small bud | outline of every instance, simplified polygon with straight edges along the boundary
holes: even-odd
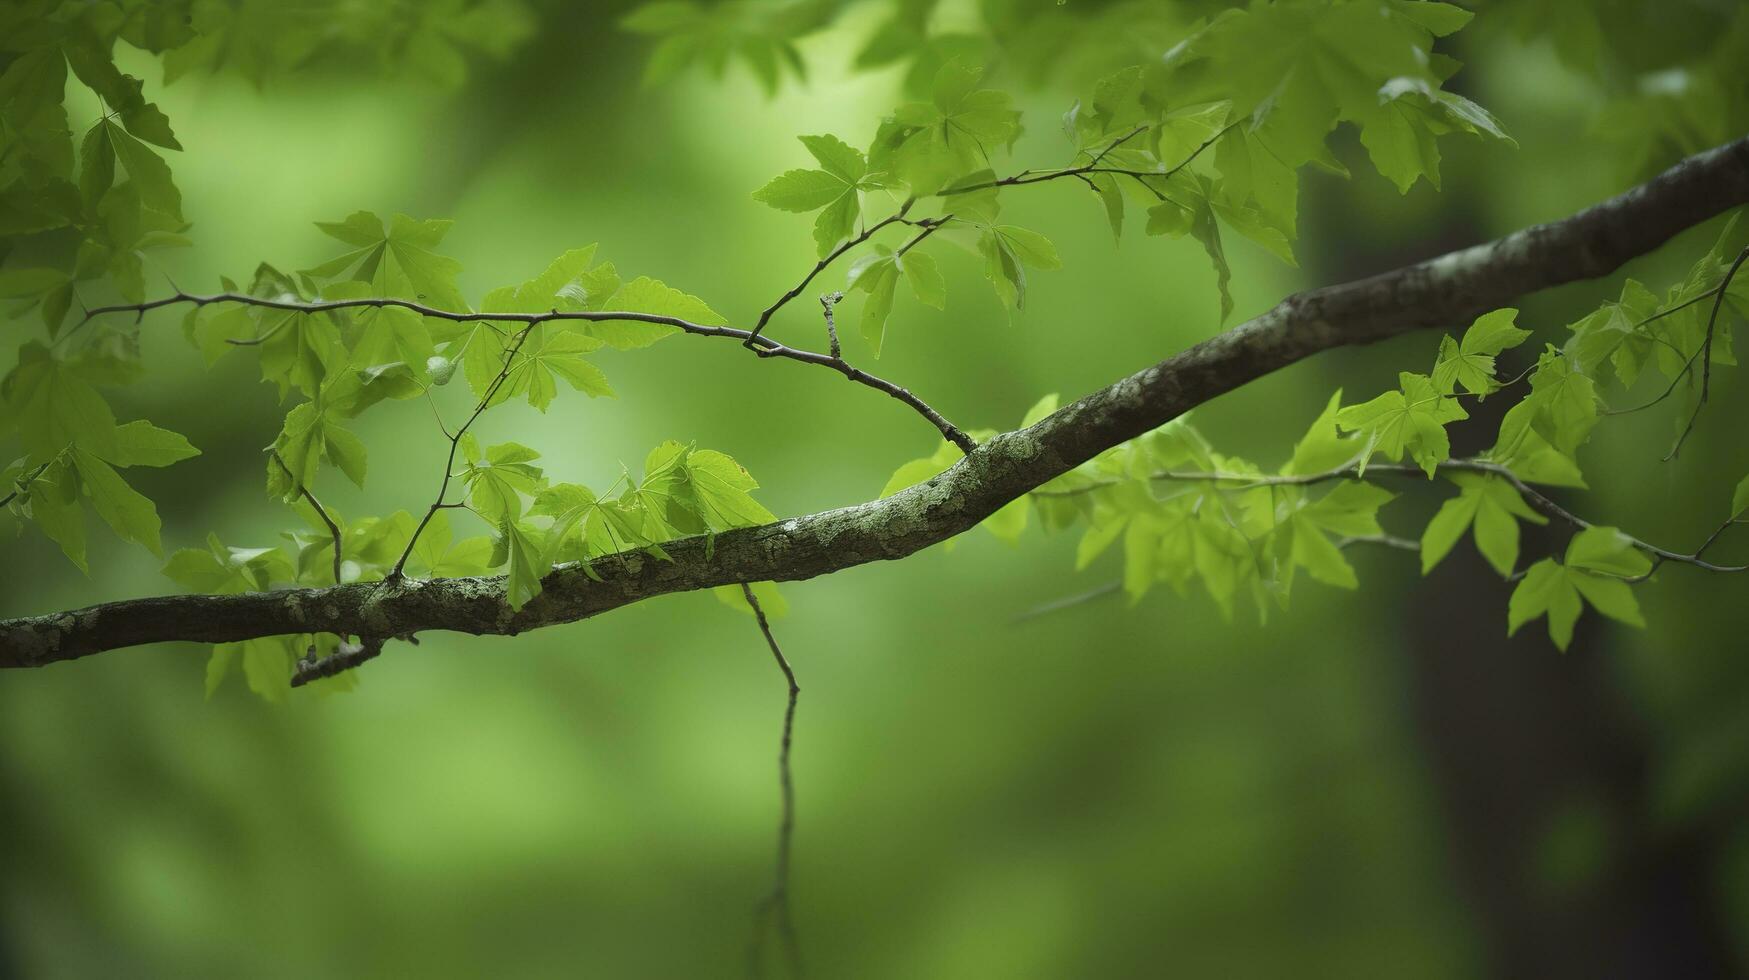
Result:
[[[447,384],[453,375],[455,366],[453,361],[441,355],[434,355],[428,357],[426,366],[434,385],[441,386]]]

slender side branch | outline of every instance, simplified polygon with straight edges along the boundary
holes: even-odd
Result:
[[[1146,185],[1149,180],[1167,179],[1186,167],[1239,124],[1235,122],[1229,124],[1200,144],[1185,159],[1170,167],[1157,171],[1141,171],[1123,168],[1104,167],[1100,165],[1108,154],[1147,128],[1141,127],[1118,139],[1091,159],[1089,163],[1073,167],[1039,173],[1027,172],[991,181],[943,189],[938,196],[950,196],[988,189],[1041,183],[1066,177],[1085,179],[1087,174],[1101,173],[1133,177]]]
[[[779,763],[781,810],[774,879],[771,891],[760,904],[755,915],[755,936],[750,956],[754,975],[760,975],[765,921],[766,915],[773,915],[783,944],[791,976],[801,976],[800,952],[791,913],[790,892],[790,868],[795,819],[795,799],[790,758],[794,721],[800,688],[793,671],[774,636],[765,613],[748,583],[742,582],[741,589],[744,597],[752,609],[761,632],[787,684],[787,703],[780,742]]]
[[[1665,460],[1674,459],[1693,430],[1701,412],[1709,398],[1712,351],[1718,317],[1732,281],[1749,256],[1749,247],[1745,247],[1736,257],[1723,279],[1714,297],[1714,301],[1709,317],[1704,341],[1698,353],[1701,361],[1702,381],[1700,397],[1682,432]],[[1684,367],[1683,374],[1687,374],[1692,364],[1692,357]]]
[[[867,241],[875,234],[889,225],[902,222],[915,201],[907,200],[896,213],[867,227],[858,235],[846,240],[818,261],[802,280],[780,297],[761,313],[754,326],[742,343],[750,349],[760,352],[756,342],[761,339],[761,333],[774,314],[803,291],[813,279],[844,254]],[[769,351],[763,356],[774,356]]]
[[[446,507],[447,490],[453,477],[455,458],[461,440],[471,426],[489,406],[513,369],[517,356],[536,324],[530,323],[521,330],[508,350],[502,367],[467,420],[449,436],[449,447],[438,494],[413,532],[407,544],[389,574],[390,579],[402,578],[405,565],[423,531],[437,512]]]
[[[739,328],[701,324],[676,317],[628,311],[551,311],[539,313],[496,313],[447,311],[409,300],[384,297],[307,301],[281,300],[238,293],[194,294],[180,293],[140,304],[122,304],[92,308],[86,318],[121,312],[143,314],[154,309],[183,304],[201,306],[222,303],[312,313],[354,308],[403,308],[427,317],[454,322],[496,321],[529,325],[559,321],[612,322],[639,322],[673,327],[691,335],[739,340],[763,357],[777,357],[831,368],[854,382],[888,394],[922,416],[946,438],[965,449],[976,445],[957,427],[910,390],[849,365],[839,356],[792,347]]]
[[[51,459],[37,466],[28,474],[17,480],[13,490],[0,499],[0,507],[7,505],[27,489],[52,463],[55,459]],[[55,458],[59,458],[58,454]]]
[[[538,595],[517,611],[508,607],[503,576],[371,583],[237,595],[185,595],[117,601],[65,612],[0,621],[0,667],[37,667],[118,648],[166,641],[225,642],[308,631],[396,637],[429,630],[508,635],[590,617],[656,596],[751,581],[806,579],[866,563],[902,558],[971,529],[997,509],[1125,440],[1144,434],[1210,400],[1321,351],[1379,340],[1409,331],[1463,323],[1543,288],[1608,275],[1628,260],[1656,249],[1675,234],[1749,200],[1749,137],[1687,159],[1646,184],[1565,219],[1362,280],[1295,294],[1267,312],[1083,397],[1024,430],[1000,434],[972,449],[951,468],[923,483],[880,500],[718,534],[663,542],[668,561],[633,551],[554,568]]]
[[[343,535],[340,527],[310,490],[300,482],[297,486],[298,492],[311,506],[320,519],[327,527],[331,535],[333,548],[332,563],[333,577],[336,584],[341,584],[343,563],[342,558],[342,547]],[[276,450],[270,453],[274,460],[290,479],[294,476]]]

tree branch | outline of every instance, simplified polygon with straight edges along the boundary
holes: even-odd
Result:
[[[1536,290],[1609,274],[1628,260],[1651,251],[1679,232],[1749,200],[1749,137],[1690,158],[1645,184],[1571,217],[1370,278],[1296,294],[1265,313],[1064,407],[1028,429],[998,435],[931,480],[881,500],[720,534],[665,542],[666,562],[636,551],[558,567],[543,581],[543,592],[518,611],[509,609],[503,577],[369,583],[238,595],[189,595],[119,601],[68,612],[0,621],[0,667],[34,667],[137,644],[167,641],[224,642],[280,634],[319,632],[382,637],[436,630],[508,635],[589,617],[656,596],[748,581],[805,579],[873,561],[901,558],[968,530],[997,509],[1112,446],[1140,435],[1207,401],[1323,350],[1374,341],[1414,329],[1460,324]]]
[[[700,324],[677,317],[631,311],[552,311],[537,313],[501,313],[448,311],[409,300],[386,297],[372,297],[336,300],[284,300],[239,293],[194,294],[179,292],[173,295],[137,304],[119,304],[90,309],[82,323],[101,315],[128,311],[141,318],[148,311],[178,305],[202,306],[227,303],[311,314],[356,308],[403,308],[425,317],[461,323],[488,321],[531,325],[554,321],[637,322],[673,327],[691,335],[739,340],[761,357],[777,357],[831,368],[849,380],[887,394],[917,412],[950,441],[967,451],[976,445],[966,434],[910,390],[852,366],[841,356],[792,347],[753,332],[733,327]]]

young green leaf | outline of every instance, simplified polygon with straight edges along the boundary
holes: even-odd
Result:
[[[447,220],[418,220],[398,213],[385,223],[373,212],[359,211],[339,223],[319,222],[316,226],[331,237],[353,247],[350,251],[309,271],[312,275],[329,280],[351,279],[369,283],[376,295],[411,300],[444,310],[464,311],[468,308],[455,283],[461,267],[458,262],[435,251],[454,223]]]
[[[1498,387],[1495,378],[1495,356],[1504,350],[1518,345],[1530,336],[1530,332],[1514,326],[1517,309],[1507,308],[1491,312],[1475,320],[1465,333],[1460,344],[1448,336],[1442,338],[1440,353],[1432,374],[1435,388],[1444,394],[1452,394],[1459,385],[1472,394],[1483,397]]]
[[[93,508],[122,539],[142,544],[155,555],[162,557],[160,538],[160,521],[152,502],[132,488],[114,469],[97,457],[82,450],[74,449],[72,458]]]
[[[519,610],[542,591],[541,581],[551,568],[551,561],[543,549],[544,535],[523,523],[507,519],[501,526],[500,531],[506,556],[507,574],[506,601],[513,610]]]
[[[1403,371],[1399,376],[1400,390],[1383,394],[1368,402],[1339,410],[1334,419],[1342,430],[1360,432],[1367,440],[1360,461],[1360,471],[1363,475],[1366,464],[1376,452],[1394,461],[1401,460],[1406,451],[1430,478],[1438,463],[1450,457],[1450,445],[1444,427],[1447,423],[1469,417],[1457,400],[1439,393],[1428,376]]]
[[[1545,525],[1548,519],[1530,508],[1511,484],[1496,476],[1455,471],[1447,477],[1461,489],[1458,496],[1447,500],[1429,523],[1421,539],[1422,574],[1428,574],[1449,552],[1466,529],[1472,529],[1477,548],[1501,576],[1510,576],[1516,565],[1519,549],[1519,520]]]
[[[522,494],[533,495],[539,491],[544,482],[542,471],[531,462],[540,458],[540,453],[516,443],[503,443],[489,447],[482,458],[470,437],[463,438],[466,461],[463,479],[468,489],[468,503],[486,519],[502,525],[517,521],[522,513]]]
[[[1651,571],[1651,562],[1626,536],[1613,527],[1591,527],[1576,535],[1569,543],[1563,564],[1547,558],[1533,565],[1511,595],[1508,613],[1509,635],[1529,621],[1547,613],[1551,638],[1562,651],[1570,644],[1575,623],[1582,608],[1581,597],[1601,613],[1626,624],[1643,627],[1644,621],[1630,586],[1623,579],[1643,576]]]

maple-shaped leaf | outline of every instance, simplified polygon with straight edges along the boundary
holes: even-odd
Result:
[[[375,295],[410,300],[447,311],[464,311],[468,308],[456,285],[460,263],[435,251],[454,222],[446,220],[419,220],[397,213],[387,223],[370,211],[358,211],[341,222],[318,222],[316,226],[329,236],[349,246],[351,250],[308,271],[322,280],[355,280],[369,283]]]
[[[1571,642],[1574,625],[1583,607],[1582,598],[1601,613],[1626,624],[1643,627],[1645,623],[1629,583],[1623,579],[1638,578],[1650,572],[1652,563],[1621,531],[1610,527],[1590,527],[1570,540],[1563,563],[1551,558],[1541,560],[1529,568],[1509,599],[1508,620],[1509,635],[1531,620],[1547,614],[1550,636],[1558,648],[1565,650]]]
[[[523,513],[522,494],[535,495],[544,483],[543,471],[531,463],[541,455],[534,450],[516,443],[504,443],[490,446],[483,453],[470,433],[458,441],[466,464],[462,474],[463,481],[468,490],[467,502],[488,521],[500,523],[516,521]]]
[[[1449,336],[1442,337],[1440,350],[1432,375],[1434,387],[1444,394],[1453,394],[1459,385],[1469,393],[1484,397],[1498,387],[1494,377],[1496,355],[1523,342],[1532,332],[1515,326],[1516,309],[1506,308],[1488,313],[1476,319],[1465,332],[1461,341],[1455,341]]]
[[[555,324],[542,324],[533,328],[534,333],[519,353],[502,389],[507,396],[526,395],[530,405],[544,412],[555,396],[557,389],[555,378],[563,380],[591,397],[612,397],[614,393],[601,370],[583,356],[603,346],[603,341],[583,334],[575,329],[564,329]]]
[[[1450,445],[1444,426],[1450,422],[1467,418],[1467,414],[1456,399],[1440,393],[1428,376],[1403,371],[1399,376],[1400,390],[1383,394],[1368,402],[1341,409],[1334,419],[1342,430],[1360,432],[1366,441],[1359,463],[1359,472],[1364,475],[1366,464],[1376,452],[1393,461],[1401,460],[1406,451],[1431,478],[1438,463],[1450,457]]]
[[[950,60],[936,72],[930,101],[903,104],[879,128],[869,155],[870,165],[905,182],[916,196],[932,194],[963,176],[990,166],[990,155],[998,148],[1010,145],[1020,132],[1019,116],[1008,93],[977,87],[984,72]]]
[[[830,134],[798,137],[820,165],[820,169],[797,169],[781,174],[753,194],[754,199],[777,209],[796,213],[821,212],[816,220],[814,232],[818,252],[822,257],[854,234],[861,211],[860,193],[886,187],[883,175],[869,173],[863,154]]]
[[[1454,471],[1447,477],[1461,489],[1459,495],[1444,502],[1427,526],[1421,539],[1421,562],[1423,574],[1427,574],[1447,555],[1466,529],[1472,529],[1476,546],[1493,568],[1503,576],[1510,576],[1515,568],[1519,552],[1519,520],[1546,525],[1547,518],[1531,509],[1512,485],[1498,476]]]

